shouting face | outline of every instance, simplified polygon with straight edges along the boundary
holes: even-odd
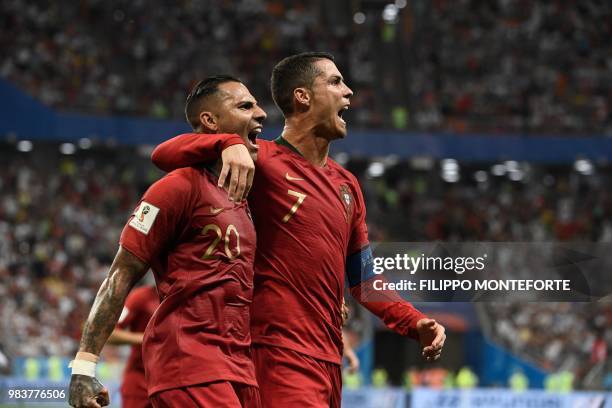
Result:
[[[248,89],[244,84],[237,82],[227,82],[219,85],[219,104],[214,110],[218,132],[225,133],[235,133],[241,136],[254,159],[255,159],[257,150],[257,137],[261,132],[263,128],[263,122],[267,116],[261,107],[259,107],[256,100],[251,94]]]
[[[350,98],[353,94],[352,90],[346,85],[341,74],[333,61],[326,59],[322,59],[315,62],[315,65],[320,73],[315,79],[311,88],[311,94],[310,111],[312,118],[315,122],[315,131],[319,134],[331,140],[345,137],[347,133],[347,125],[343,117],[344,112],[350,107]]]

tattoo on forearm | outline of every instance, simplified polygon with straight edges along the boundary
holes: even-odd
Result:
[[[104,345],[114,328],[117,322],[128,294],[134,285],[146,271],[146,266],[130,254],[124,251],[120,250],[110,269],[109,274],[100,287],[89,315],[84,327],[79,350],[99,355]]]

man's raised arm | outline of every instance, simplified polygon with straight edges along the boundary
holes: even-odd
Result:
[[[129,292],[146,272],[148,268],[146,264],[126,250],[120,247],[107,276],[98,292],[84,328],[78,352],[75,359],[72,363],[72,373],[69,392],[69,404],[74,407],[98,407],[108,405],[109,400],[108,392],[95,377],[95,367],[102,349],[118,320]]]
[[[227,177],[229,176],[229,182],[227,186],[228,196],[235,201],[241,201],[245,199],[251,187],[253,179],[255,166],[243,139],[238,134],[219,134],[185,133],[163,142],[155,148],[151,157],[154,164],[159,168],[167,172],[183,167],[187,167],[207,162],[211,162],[222,158],[222,166],[218,182],[220,187],[225,186]]]
[[[177,136],[166,141],[157,146],[154,150],[151,157],[154,164],[164,171],[169,172],[179,168],[192,166],[200,163],[214,161],[221,158],[221,152],[231,146],[238,144],[244,145],[244,142],[239,135],[233,134],[214,134],[192,133],[186,133]]]

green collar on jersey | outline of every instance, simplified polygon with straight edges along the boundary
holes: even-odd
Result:
[[[281,136],[280,136],[274,140],[275,143],[279,145],[282,145],[287,147],[296,153],[303,157],[303,156],[299,150],[292,145],[285,139]]]

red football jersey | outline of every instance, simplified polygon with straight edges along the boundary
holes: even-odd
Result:
[[[128,330],[132,332],[144,332],[149,321],[154,312],[159,305],[159,298],[155,287],[147,285],[133,289],[127,297],[124,308],[120,317],[117,327],[124,330]],[[146,391],[145,372],[142,357],[142,349],[141,345],[131,345],[131,351],[124,372],[121,388],[122,395],[147,395]]]
[[[145,194],[122,232],[120,243],[126,249],[151,266],[154,273],[161,302],[146,329],[142,348],[149,395],[161,390],[221,380],[256,385],[253,365],[250,358],[249,307],[252,301],[253,283],[253,264],[256,240],[255,231],[246,203],[236,204],[229,201],[226,192],[217,186],[217,177],[204,168],[189,167],[175,171],[153,184]]]
[[[368,245],[365,204],[358,181],[352,174],[329,158],[325,167],[312,165],[282,138],[273,142],[260,140],[254,183],[248,199],[256,226],[258,246],[255,263],[255,289],[252,312],[251,331],[254,343],[285,347],[324,360],[341,364],[342,346],[341,323],[341,307],[344,290],[346,257]],[[154,163],[165,171],[218,157],[218,139],[235,139],[239,136],[217,135],[213,138],[203,138],[196,134],[186,134],[167,141],[156,148],[153,155]],[[397,296],[390,302],[366,302],[358,287],[352,289],[353,295],[367,308],[384,320],[387,325],[401,334],[415,336],[416,322],[425,316]]]

